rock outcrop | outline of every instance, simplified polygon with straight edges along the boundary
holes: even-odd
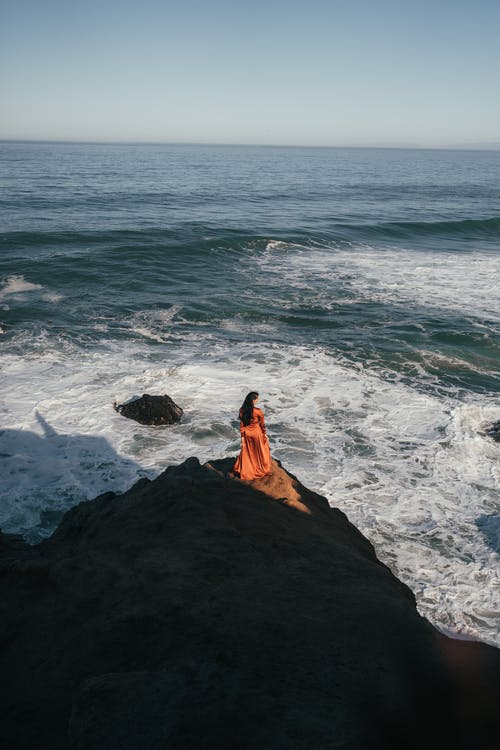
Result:
[[[69,510],[53,536],[33,548],[14,536],[0,535],[0,745],[9,750],[307,750],[438,750],[493,750],[498,747],[499,651],[483,644],[452,640],[438,633],[416,610],[414,596],[376,557],[372,546],[344,516],[273,461],[273,475],[248,484],[228,477],[233,458],[202,465],[194,458],[167,470],[154,481],[143,479],[120,497],[111,492]]]
[[[500,442],[500,420],[492,423],[484,424],[480,433],[491,438],[497,442]]]
[[[133,419],[144,425],[169,425],[179,421],[183,414],[183,409],[176,404],[168,395],[156,395],[143,394],[140,398],[121,404],[114,403],[113,406],[120,414],[128,418]]]

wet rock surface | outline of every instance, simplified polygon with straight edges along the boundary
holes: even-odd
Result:
[[[176,404],[168,395],[154,395],[144,394],[139,398],[120,405],[115,402],[113,405],[115,410],[125,417],[135,420],[144,425],[169,425],[179,421],[183,414],[183,409]]]

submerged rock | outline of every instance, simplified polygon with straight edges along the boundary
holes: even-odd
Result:
[[[491,438],[497,442],[500,442],[500,420],[497,421],[490,424],[483,425],[482,429],[481,434],[485,435]]]
[[[377,558],[371,544],[340,512],[273,461],[272,475],[250,483],[228,477],[235,459],[216,460],[203,466],[193,457],[151,481],[143,478],[122,496],[109,493],[71,509],[51,537],[32,548],[17,537],[0,536],[0,742],[10,750],[165,750],[256,750],[402,750],[493,750],[498,747],[500,651],[484,644],[452,640],[438,633],[416,610],[414,595]]]
[[[183,409],[176,404],[168,395],[157,396],[153,395],[144,394],[139,398],[119,405],[115,402],[113,405],[116,411],[128,418],[133,419],[144,425],[168,425],[179,421],[183,414]]]

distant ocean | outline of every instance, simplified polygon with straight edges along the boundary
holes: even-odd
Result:
[[[416,593],[419,611],[445,632],[500,645],[500,445],[480,434],[484,423],[500,419],[500,152],[249,147],[1,143],[0,148],[0,527],[36,541],[52,532],[65,509],[105,491],[122,492],[141,476],[156,477],[165,467],[195,454],[202,461],[236,454],[239,448],[237,411],[248,390],[260,391],[273,454],[306,485],[326,496],[373,542],[379,557]],[[185,419],[173,428],[147,428],[118,415],[111,405],[145,393],[170,395],[185,411]]]

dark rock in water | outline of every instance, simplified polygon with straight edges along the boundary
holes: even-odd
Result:
[[[172,424],[179,421],[183,414],[183,409],[176,404],[168,395],[155,396],[144,394],[140,398],[120,405],[114,404],[114,409],[124,416],[135,420],[145,425],[163,425]]]
[[[339,510],[330,507],[326,499],[307,489],[274,460],[272,475],[250,483],[228,477],[234,458],[202,465],[193,457],[151,481],[143,479],[122,496],[109,493],[69,510],[53,536],[32,548],[15,536],[0,535],[0,745],[7,750],[306,750],[495,750],[499,745],[500,651],[485,644],[453,640],[439,633],[417,612],[413,595],[377,558],[372,546]]]
[[[483,426],[482,430],[482,434],[486,435],[486,436],[490,437],[497,442],[500,442],[500,420],[496,421],[496,422]]]

